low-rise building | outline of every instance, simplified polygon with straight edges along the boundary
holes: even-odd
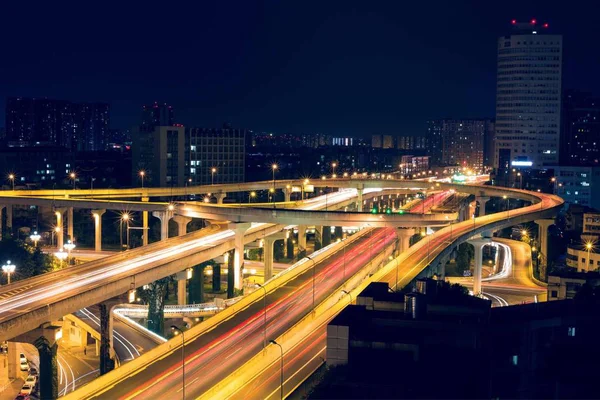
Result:
[[[564,271],[548,275],[547,297],[549,301],[553,301],[569,299],[573,299],[582,286],[587,283],[593,286],[597,286],[600,285],[600,273],[596,272],[584,272]]]
[[[552,167],[554,170],[554,193],[564,199],[567,204],[576,204],[596,208],[600,208],[600,167],[588,166],[558,166]]]

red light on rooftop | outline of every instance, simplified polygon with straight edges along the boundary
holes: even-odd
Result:
[[[537,23],[536,19],[532,19],[531,22],[532,25],[535,25]]]
[[[516,19],[512,19],[511,22],[514,26],[517,22],[517,20]]]
[[[544,23],[543,26],[544,28],[548,28],[549,26],[549,24],[548,23]]]

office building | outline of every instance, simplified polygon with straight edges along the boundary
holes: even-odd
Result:
[[[187,144],[186,149],[187,154],[186,158],[189,162],[186,174],[194,185],[207,185],[213,183],[236,183],[245,181],[245,145],[247,130],[224,128],[219,129],[197,128],[186,128],[186,135]]]
[[[157,126],[151,131],[147,131],[148,125],[133,129],[132,140],[132,182],[135,187],[141,183],[139,172],[144,170],[144,185],[157,187],[178,186],[183,186],[186,181],[186,135],[185,128],[181,126]]]
[[[564,199],[567,204],[575,204],[600,209],[600,166],[555,166],[554,169],[554,193]]]
[[[399,166],[399,170],[401,174],[406,176],[429,170],[430,158],[429,156],[422,156],[406,155],[401,157]]]
[[[563,101],[561,147],[560,157],[561,165],[600,165],[600,98],[592,96],[590,93],[570,90],[564,92]]]
[[[430,140],[430,150],[434,165],[443,166],[456,166],[480,169],[484,166],[484,155],[486,138],[493,135],[493,123],[488,119],[442,119],[428,122],[428,133]]]
[[[354,140],[353,138],[349,137],[333,137],[332,140],[332,145],[335,146],[343,146],[347,147],[349,146],[353,146]]]
[[[172,126],[175,124],[173,107],[165,103],[161,104],[155,102],[150,105],[142,105],[142,113],[140,130],[149,132],[154,130],[155,127],[160,126]]]
[[[550,34],[549,25],[534,20],[524,23],[512,20],[513,31],[508,35],[498,38],[496,115],[495,126],[496,142],[494,167],[505,170],[515,167],[525,167],[542,168],[548,165],[556,165],[559,161],[559,144],[561,105],[562,45],[562,35]]]
[[[67,148],[74,151],[99,151],[105,149],[109,133],[110,117],[110,106],[105,103],[73,103],[68,101],[40,98],[8,98],[6,106],[6,142],[11,147],[46,146],[58,146]]]

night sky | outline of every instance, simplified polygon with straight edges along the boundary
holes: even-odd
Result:
[[[218,127],[226,120],[236,127],[279,132],[366,135],[376,132],[400,135],[422,133],[425,119],[447,117],[494,117],[497,36],[509,33],[510,19],[525,20],[535,17],[541,22],[550,22],[551,31],[564,34],[564,87],[590,90],[600,96],[600,3],[592,1],[389,1],[283,1],[274,2],[230,1],[162,2],[46,2],[3,5],[1,31],[3,45],[0,70],[0,126],[4,126],[4,109],[6,96],[46,97],[78,101],[105,101],[112,105],[111,127],[128,128],[138,123],[142,104],[158,101],[174,105],[177,121],[190,126]]]

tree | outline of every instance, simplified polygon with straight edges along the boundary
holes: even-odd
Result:
[[[290,259],[290,260],[294,258],[294,242],[291,237],[287,239],[286,244],[286,258]]]
[[[457,270],[461,275],[465,271],[470,269],[469,247],[471,247],[467,243],[463,243],[458,246],[456,261]]]
[[[148,311],[148,329],[162,336],[164,333],[164,309],[166,294],[166,289],[171,277],[167,277],[158,280],[148,285],[147,293],[145,297],[147,297],[149,306]]]

